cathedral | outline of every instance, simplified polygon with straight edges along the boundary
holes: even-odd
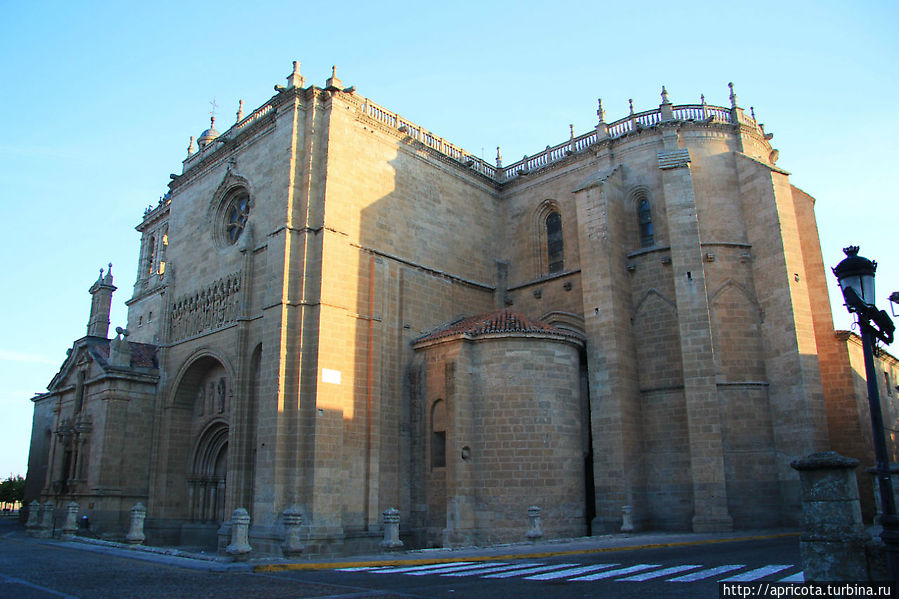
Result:
[[[673,105],[663,87],[660,105],[608,122],[600,101],[596,127],[510,164],[487,162],[343,85],[334,71],[323,87],[307,85],[297,64],[267,103],[225,127],[214,123],[189,145],[181,174],[172,174],[168,194],[142,214],[136,283],[127,302],[128,322],[110,335],[110,307],[115,287],[111,265],[93,284],[86,336],[76,341],[45,394],[36,395],[26,501],[77,502],[95,535],[116,539],[127,531],[131,506],[145,505],[147,543],[222,548],[236,507],[250,514],[249,542],[259,555],[282,555],[286,517],[300,522],[306,555],[343,554],[372,550],[383,537],[385,509],[398,509],[405,547],[446,547],[526,540],[529,510],[538,506],[543,539],[617,532],[625,520],[636,529],[710,531],[796,525],[799,517],[798,477],[789,461],[826,448],[861,457],[869,453],[846,341],[833,328],[812,197],[792,185],[763,126],[740,107],[731,85],[729,103]]]

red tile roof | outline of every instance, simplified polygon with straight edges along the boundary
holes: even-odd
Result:
[[[509,309],[504,309],[482,315],[464,318],[445,325],[413,341],[414,344],[460,335],[472,338],[490,334],[516,333],[529,334],[538,333],[561,336],[572,339],[580,339],[577,335],[535,319],[530,319],[522,314]]]

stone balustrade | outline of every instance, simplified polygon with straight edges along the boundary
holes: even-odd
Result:
[[[731,96],[732,107],[707,105],[704,101],[700,104],[673,105],[665,103],[657,108],[635,113],[632,102],[630,114],[611,123],[600,122],[594,130],[576,137],[572,134],[570,139],[554,146],[547,146],[545,150],[504,167],[499,162],[495,166],[393,112],[365,98],[360,108],[361,114],[405,134],[410,138],[498,182],[505,182],[563,159],[569,155],[580,152],[601,140],[618,138],[639,130],[653,127],[666,120],[704,122],[741,125],[761,129],[754,119],[735,106],[736,98]],[[273,113],[273,99],[236,123],[217,139],[221,141],[232,139],[256,122]],[[217,144],[210,145],[188,156],[184,163],[185,172],[202,156],[212,151]],[[600,135],[599,131],[607,131],[608,135]],[[663,102],[667,102],[667,92],[663,97]]]

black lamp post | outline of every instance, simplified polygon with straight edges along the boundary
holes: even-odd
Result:
[[[897,517],[884,430],[874,359],[874,348],[877,339],[889,345],[893,340],[895,326],[887,313],[876,308],[874,296],[874,283],[876,263],[858,255],[859,246],[850,246],[843,250],[847,257],[832,270],[838,279],[849,312],[857,314],[862,339],[871,419],[872,423],[877,475],[882,509],[881,522],[883,529],[881,536],[886,550],[890,577],[894,582],[899,580],[899,517]]]

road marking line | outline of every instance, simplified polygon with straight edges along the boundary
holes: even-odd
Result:
[[[448,564],[432,564],[417,566],[394,568],[386,568],[372,571],[376,573],[382,574],[387,573],[391,574],[398,573],[402,573],[441,568],[453,565],[465,565],[475,563],[473,562],[456,562]]]
[[[530,580],[549,580],[581,574],[609,568],[620,565],[617,563],[613,563],[609,564],[601,564],[568,569],[559,571],[533,575],[534,576],[527,576],[523,579]]]
[[[598,573],[580,577],[568,579],[571,581],[590,581],[603,579],[645,570],[652,568],[657,568],[661,566],[657,564],[639,564],[637,565]]]
[[[18,584],[33,589],[37,590],[65,599],[79,599],[77,596],[66,594],[47,587],[34,584],[24,580],[8,576],[4,574],[0,574],[0,581],[4,581],[13,584]]]
[[[725,565],[703,570],[682,576],[670,579],[666,582],[691,582],[708,578],[721,574],[745,567],[745,564],[737,564],[735,565]]]
[[[668,575],[702,567],[702,565],[679,565],[654,571],[618,579],[618,581],[643,581],[661,577]]]
[[[797,573],[779,580],[778,582],[800,582],[800,583],[805,581],[804,576],[804,570]]]
[[[719,582],[732,582],[753,581],[786,569],[792,567],[792,565],[770,565],[753,570],[728,578],[722,580]]]
[[[378,566],[367,566],[363,567],[353,567],[336,569],[335,571],[344,572],[364,572],[368,571],[368,572],[381,569],[384,569],[384,567]]]
[[[482,578],[508,578],[513,576],[517,576],[525,574],[531,574],[569,567],[577,566],[580,564],[568,563],[563,564],[558,564],[508,572],[502,572],[485,576]]]
[[[457,571],[482,570],[494,566],[502,566],[508,564],[500,562],[501,563],[485,564],[477,564],[455,565],[447,567],[442,567],[428,570],[412,572],[408,572],[407,575],[418,576],[440,574],[449,573]]]
[[[524,569],[542,565],[541,563],[529,563],[512,565],[497,567],[492,567],[487,569],[474,571],[467,571],[450,573],[440,575],[446,577],[453,577],[476,576],[489,573]]]

